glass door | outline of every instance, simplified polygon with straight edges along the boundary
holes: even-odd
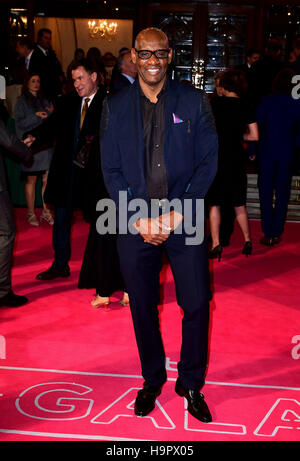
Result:
[[[218,4],[192,4],[180,5],[173,3],[153,5],[147,10],[147,25],[161,28],[169,37],[170,45],[174,51],[173,61],[170,67],[170,74],[172,78],[189,83],[210,93],[214,91],[214,77],[217,72],[245,63],[246,48],[253,45],[254,7]]]
[[[217,73],[226,69],[238,66],[244,63],[245,59],[247,44],[247,36],[248,16],[244,14],[210,13],[209,12],[208,23],[207,46],[207,56],[205,68],[205,83],[204,87],[207,93],[214,91],[214,77]]]
[[[170,46],[173,50],[173,58],[172,63],[169,69],[172,79],[176,79],[180,81],[184,81],[191,82],[192,78],[193,50],[193,13],[172,13],[168,14],[158,13],[155,18],[155,22],[156,26],[164,31],[169,38]]]

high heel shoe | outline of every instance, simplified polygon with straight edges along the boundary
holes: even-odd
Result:
[[[123,298],[118,302],[123,306],[128,306],[129,304],[129,298],[127,293],[125,291],[123,294]]]
[[[28,223],[32,226],[38,227],[39,225],[39,223],[35,214],[36,213],[30,212],[27,215],[27,219]]]
[[[54,224],[54,220],[52,215],[50,211],[46,211],[44,209],[40,216],[40,221],[42,222],[44,220],[51,226],[55,225]]]
[[[214,247],[214,248],[210,250],[208,255],[209,259],[214,259],[218,258],[218,261],[220,261],[222,252],[223,250],[222,246],[220,244]]]
[[[110,302],[109,298],[99,296],[98,294],[91,302],[91,304],[94,308],[98,308],[103,307],[106,309],[104,310],[108,310],[108,306],[110,303]]]
[[[252,254],[252,242],[250,241],[246,241],[243,248],[242,253],[243,254],[247,255],[245,256],[247,257]]]

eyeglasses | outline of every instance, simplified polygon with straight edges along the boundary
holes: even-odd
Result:
[[[147,60],[151,58],[153,54],[157,59],[166,59],[168,56],[170,50],[168,49],[159,49],[154,51],[146,50],[139,50],[135,49],[136,52],[139,58],[143,60]]]

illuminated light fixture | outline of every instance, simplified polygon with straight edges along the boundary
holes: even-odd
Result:
[[[116,37],[118,25],[116,22],[109,22],[106,20],[89,20],[88,22],[88,26],[89,34],[91,38],[101,38],[106,39],[109,41]]]

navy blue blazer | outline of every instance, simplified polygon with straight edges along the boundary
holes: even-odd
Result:
[[[203,199],[216,174],[218,145],[214,121],[209,102],[204,92],[191,86],[174,81],[168,79],[165,112],[164,158],[167,172],[168,182],[169,200],[176,198],[181,200],[188,199]],[[128,202],[132,199],[140,198],[148,201],[144,171],[145,147],[143,137],[142,117],[140,103],[140,87],[137,79],[132,85],[109,97],[104,101],[101,126],[101,161],[104,178],[108,192],[118,207],[119,191],[127,191]]]

